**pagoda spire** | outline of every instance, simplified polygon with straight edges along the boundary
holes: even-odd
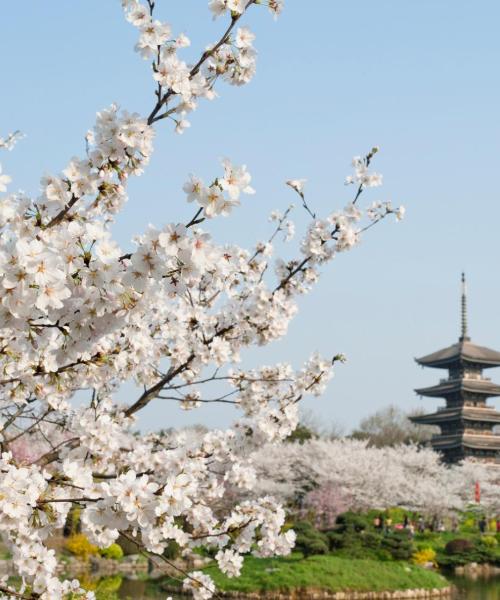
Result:
[[[467,293],[465,273],[462,271],[461,282],[461,332],[460,341],[468,341],[471,339],[468,335],[467,304]]]

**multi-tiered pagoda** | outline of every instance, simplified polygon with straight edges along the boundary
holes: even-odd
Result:
[[[414,390],[421,396],[444,398],[447,406],[438,409],[435,413],[412,417],[413,423],[438,426],[441,432],[432,439],[432,447],[444,455],[444,460],[450,463],[457,462],[465,458],[472,458],[479,461],[500,464],[500,435],[493,432],[494,427],[500,424],[500,413],[486,403],[489,397],[500,396],[500,386],[483,376],[484,369],[500,366],[500,352],[495,351],[472,343],[467,331],[467,303],[464,273],[462,276],[462,294],[461,305],[462,311],[461,334],[458,343],[415,360],[419,365],[448,370],[448,378],[442,379],[437,385]]]

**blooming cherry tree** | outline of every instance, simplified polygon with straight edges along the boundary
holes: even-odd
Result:
[[[152,154],[156,126],[170,119],[179,134],[189,126],[188,116],[203,98],[213,98],[218,81],[240,86],[250,81],[255,71],[254,34],[239,23],[248,10],[260,7],[260,0],[210,0],[212,16],[228,20],[221,38],[205,47],[196,63],[187,65],[181,54],[191,41],[155,16],[155,1],[122,0],[124,15],[138,31],[137,53],[151,64],[155,97],[149,115],[132,114],[113,105],[99,112],[93,129],[87,134],[87,152],[70,160],[63,172],[42,178],[39,197],[9,191],[10,177],[0,174],[0,442],[0,534],[12,551],[14,564],[24,583],[19,590],[0,583],[4,597],[53,599],[94,597],[75,582],[62,582],[55,576],[56,558],[45,542],[63,525],[73,504],[80,506],[82,527],[93,543],[106,548],[122,534],[155,560],[169,562],[162,553],[173,539],[185,553],[206,543],[217,548],[216,559],[222,572],[237,577],[245,553],[267,556],[289,553],[295,534],[283,531],[285,512],[270,494],[236,502],[228,508],[227,495],[235,489],[248,490],[255,484],[255,473],[245,457],[263,443],[278,444],[296,428],[298,403],[306,394],[321,395],[332,373],[333,359],[312,355],[298,371],[284,363],[247,370],[235,366],[244,347],[267,344],[285,335],[299,296],[310,291],[319,277],[322,264],[357,245],[364,231],[391,213],[402,214],[387,203],[375,203],[366,214],[357,205],[362,190],[381,184],[381,177],[370,173],[370,163],[377,149],[354,162],[355,197],[344,209],[311,221],[294,260],[270,259],[277,234],[292,238],[294,230],[288,211],[272,215],[276,226],[268,241],[249,249],[217,243],[203,226],[212,218],[228,216],[252,190],[248,169],[225,160],[213,181],[205,182],[192,175],[183,188],[188,201],[196,204],[193,218],[184,224],[174,220],[160,228],[151,227],[134,238],[134,250],[126,253],[112,238],[110,226],[127,199],[127,181],[142,174]],[[159,398],[173,400],[186,410],[206,403],[229,402],[242,414],[231,429],[190,437],[183,433],[135,435],[139,411]],[[207,574],[183,573],[185,587],[198,599],[210,598],[215,588]],[[123,406],[114,395],[125,380],[133,380],[145,390]],[[88,401],[77,408],[70,400],[78,390],[88,390]],[[265,7],[276,17],[282,9],[281,0],[269,0]],[[19,136],[15,132],[0,141],[0,147],[10,149]],[[209,385],[227,386],[221,394],[213,398]],[[292,184],[306,207],[303,184]]]
[[[431,449],[410,445],[377,448],[364,441],[343,438],[338,440],[309,440],[303,443],[288,443],[272,449],[267,445],[256,450],[251,457],[251,462],[257,473],[257,479],[252,492],[257,496],[265,490],[285,504],[298,505],[302,510],[315,509],[319,512],[318,517],[327,519],[330,514],[335,515],[347,509],[355,510],[384,509],[398,506],[438,516],[464,510],[474,503],[475,484],[479,483],[482,491],[481,506],[488,514],[497,515],[499,508],[500,473],[496,467],[469,461],[451,467],[441,462],[440,455]]]

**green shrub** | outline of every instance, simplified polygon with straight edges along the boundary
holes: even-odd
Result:
[[[496,558],[493,554],[485,551],[477,550],[471,550],[473,551],[450,555],[445,553],[438,553],[437,560],[440,567],[451,567],[462,566],[473,562],[481,564],[482,563],[491,563],[495,564]]]
[[[489,548],[494,548],[498,546],[498,543],[496,538],[492,536],[484,536],[480,541],[481,544]]]
[[[337,525],[335,529],[326,533],[331,550],[344,556],[354,558],[365,558],[384,561],[391,560],[409,560],[415,551],[414,547],[406,531],[392,531],[384,533],[373,529],[373,513],[362,515],[352,512],[345,512],[337,518]],[[395,511],[389,515],[404,518],[404,510]]]
[[[324,540],[317,538],[305,540],[305,543],[301,544],[301,550],[305,557],[313,555],[318,555],[327,554],[329,549],[328,545]]]
[[[364,531],[362,535],[362,540],[365,547],[373,549],[377,549],[381,547],[383,538],[381,534],[368,531]]]
[[[327,535],[324,534],[316,530],[310,522],[306,521],[299,521],[293,527],[297,536],[296,541],[295,548],[306,556],[321,554],[326,554],[329,549],[329,541]]]
[[[362,524],[356,519],[350,519],[349,517],[338,526],[338,529],[325,532],[327,537],[330,549],[338,555],[353,558],[364,558],[376,560],[392,560],[392,555],[382,546],[383,534],[371,530],[363,529],[359,530]]]
[[[449,567],[453,567],[467,564],[472,562],[481,563],[490,563],[496,565],[500,564],[500,554],[496,545],[489,541],[484,541],[489,537],[495,539],[491,536],[486,536],[475,541],[467,539],[455,539],[450,541],[445,547],[443,552],[439,552],[437,558],[439,566]]]
[[[323,533],[326,537],[330,550],[335,550],[341,548],[343,544],[344,536],[340,533],[334,530],[329,530]]]
[[[109,546],[110,547],[104,548],[99,550],[100,555],[106,558],[116,560],[120,560],[124,555],[122,548],[118,544],[114,543]]]
[[[415,549],[411,540],[408,536],[407,532],[401,532],[396,531],[385,534],[382,539],[382,548],[387,550],[395,560],[409,560],[414,553]]]
[[[361,515],[357,513],[351,512],[347,512],[338,516],[336,522],[337,525],[336,530],[342,533],[349,530],[352,531],[359,532],[363,531],[369,527],[370,521],[369,517],[366,515]]]
[[[119,600],[120,595],[119,597],[118,593],[122,583],[122,576],[118,575],[106,577],[100,580],[95,590],[96,600]],[[119,547],[117,544],[112,544],[115,545]]]

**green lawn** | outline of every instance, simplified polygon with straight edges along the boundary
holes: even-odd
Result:
[[[327,555],[304,558],[299,554],[294,554],[290,557],[284,558],[262,559],[246,557],[241,577],[231,579],[221,574],[215,564],[207,567],[204,571],[212,576],[219,590],[246,592],[277,589],[285,591],[303,588],[313,588],[334,591],[354,590],[359,591],[385,591],[418,588],[440,588],[448,585],[447,580],[439,574],[402,562],[383,562],[366,559],[350,559]]]

